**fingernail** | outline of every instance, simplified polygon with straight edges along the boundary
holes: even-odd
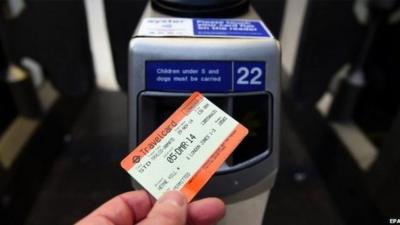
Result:
[[[170,204],[175,205],[181,207],[185,205],[186,204],[186,200],[182,194],[180,192],[176,191],[171,191],[166,193],[158,200],[158,204]]]

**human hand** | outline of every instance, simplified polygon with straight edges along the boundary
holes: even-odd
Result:
[[[161,197],[158,201],[154,202],[149,194],[142,190],[128,192],[117,196],[105,203],[87,216],[74,225],[183,225],[187,224],[194,225],[212,225],[217,223],[225,214],[225,208],[224,204],[220,199],[214,198],[208,198],[196,201],[188,204],[182,194],[176,191],[168,192]]]

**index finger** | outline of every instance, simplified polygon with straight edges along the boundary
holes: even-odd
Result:
[[[84,218],[76,223],[76,225],[89,225],[93,224],[100,225],[131,225],[145,218],[148,213],[152,207],[153,203],[150,196],[147,192],[141,190],[139,191],[133,191],[124,193],[117,196],[102,205],[94,211]]]

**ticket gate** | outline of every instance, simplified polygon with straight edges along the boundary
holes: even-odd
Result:
[[[269,191],[273,186],[278,166],[280,119],[280,51],[279,44],[247,1],[231,0],[186,1],[182,0],[154,0],[148,4],[129,45],[129,72],[128,76],[129,108],[129,144],[131,149],[141,142],[170,115],[174,112],[183,101],[195,91],[200,92],[249,129],[249,134],[203,189],[198,196],[219,196],[227,202],[228,214],[225,223],[236,224],[245,219],[256,218],[254,223],[261,223]],[[246,215],[240,210],[250,206],[252,213]]]

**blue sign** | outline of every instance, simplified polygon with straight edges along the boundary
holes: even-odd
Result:
[[[238,92],[251,91],[261,91],[265,90],[265,62],[250,62],[244,61],[242,62],[234,62],[234,90]]]
[[[146,88],[149,90],[182,91],[193,91],[216,92],[227,92],[232,91],[232,64],[228,61],[146,61]]]
[[[218,19],[193,19],[193,27],[194,35],[199,36],[232,36],[255,37],[271,37],[271,35],[264,25],[263,25],[262,21],[256,20],[219,19]]]
[[[145,67],[145,81],[147,90],[162,91],[185,91],[190,92],[194,91],[209,92],[230,92],[261,91],[265,90],[265,62],[243,61],[147,61]]]

